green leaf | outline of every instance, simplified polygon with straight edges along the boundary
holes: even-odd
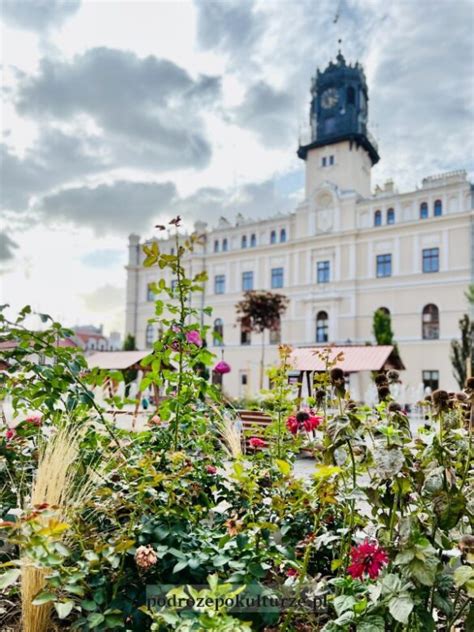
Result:
[[[435,580],[438,561],[437,559],[429,558],[424,561],[417,559],[415,559],[411,562],[409,567],[412,574],[420,583],[426,586],[431,586],[434,584]]]
[[[95,628],[96,627],[105,621],[105,617],[102,613],[96,612],[98,613],[93,613],[88,616],[87,619],[89,625],[91,629]]]
[[[474,578],[474,570],[471,566],[467,565],[462,565],[455,570],[454,575],[454,580],[456,588],[459,588],[466,584],[471,578]]]
[[[21,569],[11,569],[5,573],[0,576],[0,588],[2,590],[15,583],[18,578],[21,574]]]
[[[371,616],[358,621],[357,626],[357,632],[385,632],[385,622],[383,618],[378,616]]]
[[[177,573],[182,570],[188,566],[188,560],[181,560],[174,566],[172,571],[173,573]]]
[[[123,615],[119,614],[108,614],[110,615],[106,615],[105,620],[107,627],[110,628],[119,627],[123,625]]]
[[[415,556],[415,552],[411,549],[408,549],[399,553],[398,553],[394,561],[395,566],[396,565],[402,565],[407,564],[413,560]]]
[[[32,604],[38,606],[56,600],[56,596],[55,594],[50,592],[42,591],[32,600]]]
[[[74,607],[74,602],[71,600],[64,602],[56,602],[54,605],[55,608],[59,618],[62,619],[66,618],[70,613],[71,612],[73,607]]]
[[[343,595],[335,597],[333,604],[335,609],[338,616],[342,615],[345,612],[350,610],[352,612],[353,607],[356,602],[353,596]]]
[[[414,606],[414,603],[409,595],[407,593],[391,598],[388,604],[390,613],[395,620],[403,624],[408,624],[408,619]]]
[[[283,460],[279,459],[276,459],[276,463],[278,468],[280,471],[284,476],[288,476],[290,474],[291,470],[291,465],[287,462]]]

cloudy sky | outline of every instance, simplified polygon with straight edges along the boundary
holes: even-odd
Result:
[[[27,303],[69,324],[104,323],[107,330],[123,327],[126,246],[129,232],[152,236],[154,223],[180,212],[190,226],[195,219],[216,220],[220,215],[264,217],[279,211],[291,211],[302,194],[303,164],[296,156],[298,134],[307,121],[310,77],[336,55],[339,37],[346,59],[364,63],[370,91],[369,115],[372,131],[378,139],[382,161],[373,169],[374,184],[393,176],[400,191],[414,188],[425,175],[465,168],[473,178],[474,0],[219,0],[171,1],[1,0],[3,90],[1,156],[2,231],[0,235],[1,300],[17,308]]]

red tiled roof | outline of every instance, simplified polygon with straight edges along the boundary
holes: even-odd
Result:
[[[365,371],[377,371],[387,367],[400,369],[404,369],[403,363],[394,353],[394,347],[389,345],[381,346],[337,346],[319,346],[304,348],[297,348],[292,351],[290,358],[290,362],[293,370],[306,371],[323,371],[327,368],[320,354],[328,349],[330,350],[329,359],[333,360],[339,353],[343,353],[343,359],[335,364],[345,372],[349,373]]]

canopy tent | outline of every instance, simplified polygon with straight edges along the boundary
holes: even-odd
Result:
[[[390,345],[373,346],[369,345],[360,346],[356,345],[346,346],[330,345],[332,346],[318,346],[302,348],[295,348],[292,352],[289,359],[292,375],[298,376],[299,396],[301,396],[305,373],[309,396],[311,395],[314,381],[312,374],[325,371],[327,367],[327,361],[332,362],[339,356],[335,365],[347,374],[356,373],[364,371],[380,371],[393,369],[404,370],[405,368],[394,346]]]

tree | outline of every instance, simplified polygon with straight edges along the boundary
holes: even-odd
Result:
[[[265,356],[265,330],[276,331],[280,330],[280,322],[281,316],[285,313],[289,301],[285,295],[269,292],[252,290],[244,292],[244,297],[236,306],[238,316],[237,321],[241,327],[241,331],[248,332],[262,333],[261,346],[260,379],[260,389],[263,389],[264,362]]]
[[[374,312],[373,319],[373,331],[377,344],[382,345],[394,345],[394,334],[391,325],[391,316],[389,312],[383,309],[378,309]]]
[[[460,388],[464,387],[467,377],[474,375],[474,323],[466,313],[459,321],[460,335],[460,340],[453,340],[451,343],[451,361],[453,368],[453,372]]]
[[[137,369],[127,369],[123,371],[125,387],[125,396],[128,397],[131,383],[136,379],[137,375]],[[136,345],[135,337],[131,334],[127,334],[123,344],[123,351],[130,351],[137,350]]]

